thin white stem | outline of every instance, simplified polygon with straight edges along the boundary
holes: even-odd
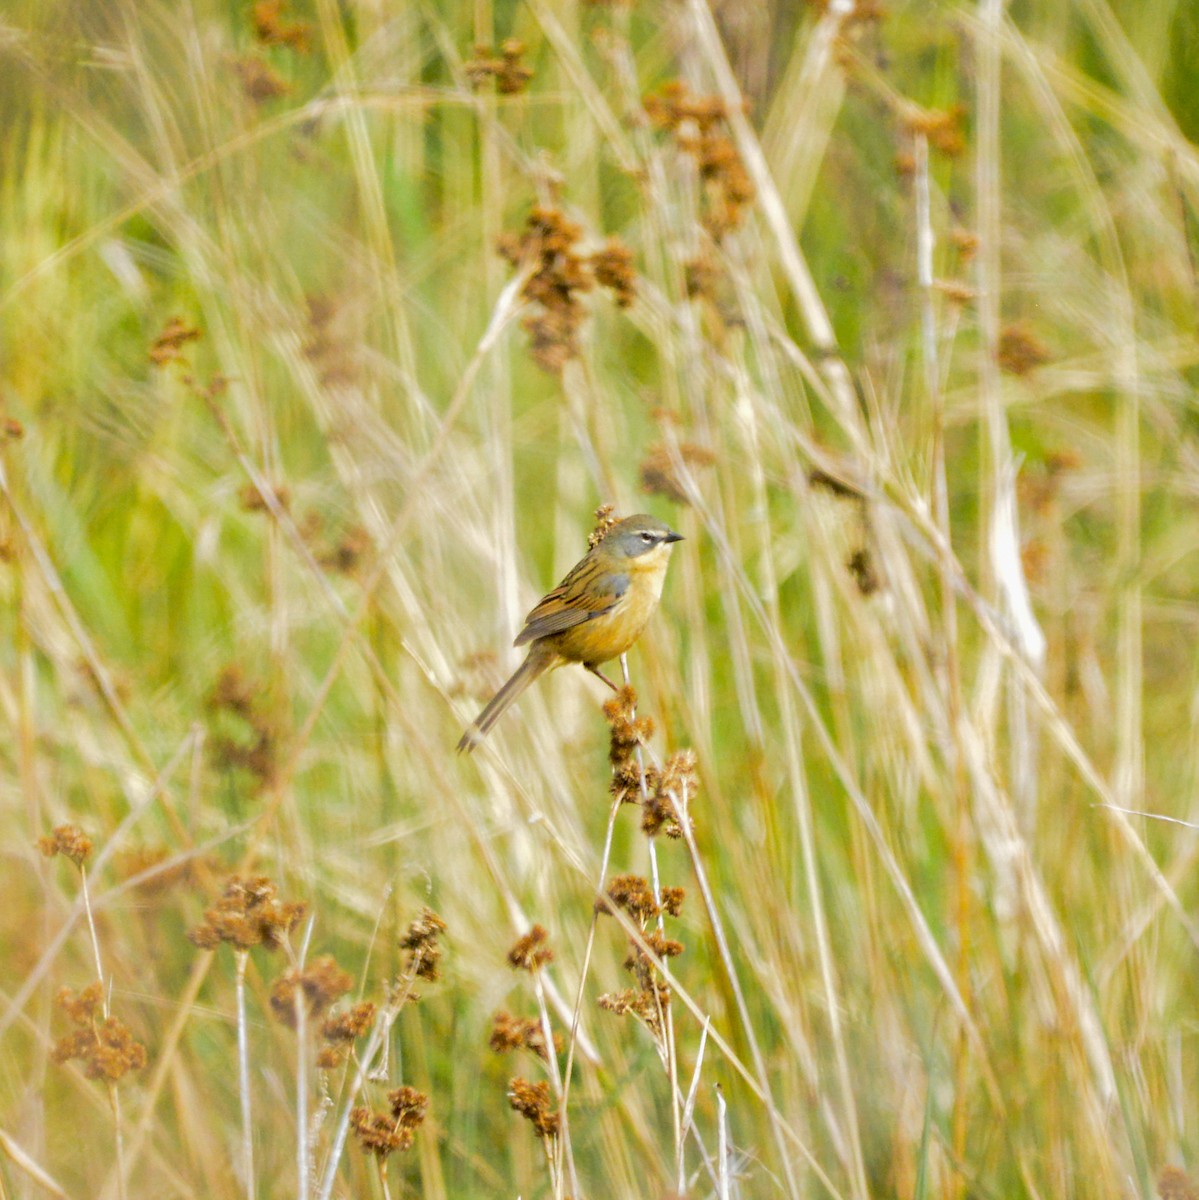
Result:
[[[79,868],[81,879],[81,894],[90,936],[90,941],[96,973],[96,977],[103,985],[104,979],[100,950],[87,878],[86,866],[80,862]],[[104,988],[102,998],[102,1009],[105,1020],[109,1017],[110,1013],[107,988]]]
[[[360,1059],[356,1059],[356,1070],[353,1084],[343,1106],[325,1168],[317,1200],[330,1200],[338,1168],[348,1135],[351,1112],[356,1103],[358,1095],[367,1080],[372,1075],[374,1060],[387,1043],[390,1030],[410,995],[420,963],[418,958],[403,979],[389,1002],[379,1014],[370,1038]]]
[[[297,1076],[296,1081],[297,1193],[299,1200],[309,1200],[308,1121],[306,1042],[307,1037],[306,1002],[302,987],[297,987],[294,1004],[297,1046]]]
[[[573,1010],[560,1105],[561,1119],[565,1121],[571,1083],[573,1066],[584,991],[595,940],[600,911],[596,909],[592,916]],[[601,863],[596,891],[597,899],[604,896],[604,887],[607,875],[615,824],[622,802],[618,799],[612,802],[601,859]]]
[[[309,1200],[310,1190],[310,1171],[309,1154],[307,1036],[307,999],[303,986],[303,971],[314,921],[310,918],[298,960],[295,964],[296,984],[293,999],[295,1022],[297,1054],[296,1089],[296,1128],[297,1192],[298,1200]]]
[[[86,915],[97,978],[102,985],[101,1006],[103,1016],[106,1022],[110,1015],[109,993],[105,983],[100,949],[91,900],[85,863],[80,862],[81,894],[84,911]],[[126,1200],[126,1180],[124,1144],[120,1097],[115,1081],[109,1081],[108,1086],[108,1096],[114,1124],[114,1146],[116,1163],[117,1191],[119,1200]]]
[[[122,1113],[119,1091],[115,1082],[110,1082],[108,1086],[109,1098],[113,1116],[117,1182],[117,1193],[119,1200],[125,1200],[127,1194]]]
[[[935,243],[931,217],[931,203],[927,136],[917,132],[914,141],[916,225],[917,243],[917,272],[921,295],[921,325],[924,373],[929,400],[935,404],[939,395],[939,374],[933,294],[934,282],[933,268]]]
[[[237,1029],[239,1098],[242,1120],[242,1160],[247,1200],[253,1200],[256,1192],[254,1167],[248,1041],[248,1028],[245,998],[245,976],[248,960],[248,951],[238,949],[235,953],[236,973],[235,984]]]
[[[710,1018],[705,1021],[702,1031],[691,1083],[684,1105],[682,1121],[682,1137],[684,1141],[692,1123],[695,1100],[698,1088],[709,1029],[711,1024]],[[681,1196],[687,1191],[684,1155],[680,1148],[677,1159],[676,1167],[677,1189]]]
[[[727,1107],[721,1088],[717,1084],[716,1091],[718,1114],[718,1194],[719,1200],[729,1200],[730,1194],[727,1124]]]
[[[690,856],[694,873],[717,945],[718,951],[733,992],[735,1002],[750,1050],[759,1084],[764,1095],[770,1095],[766,1065],[750,1017],[748,1008],[715,901],[694,836],[684,784],[684,795],[676,798],[675,805],[680,827]],[[780,1131],[774,1118],[774,1108],[770,1106],[772,1120],[782,1153]],[[724,1137],[722,1128],[720,1152],[724,1154]]]
[[[542,1033],[546,1048],[546,1060],[551,1085],[559,1107],[558,1155],[551,1155],[551,1161],[564,1157],[569,1176],[572,1195],[576,1200],[580,1200],[577,1177],[569,1131],[566,1109],[563,1099],[564,1092],[562,1075],[554,1048],[553,1030],[540,971],[534,970],[532,975]],[[561,1200],[563,1180],[561,1168],[554,1170],[554,1193],[556,1200]]]
[[[680,1113],[676,1046],[674,1034],[672,1011],[671,1006],[658,1003],[659,1015],[663,1037],[664,1061],[670,1083],[672,1125],[676,1160],[681,1162],[684,1152],[684,1140],[682,1134],[682,1118]],[[660,932],[664,932],[664,919],[661,907],[661,892],[655,838],[647,838],[654,901],[658,909],[657,921]],[[649,797],[647,789],[643,748],[638,741],[635,750],[638,767],[639,786],[643,805],[648,805]],[[626,653],[619,657],[625,687],[632,687]],[[635,719],[635,707],[632,714]]]

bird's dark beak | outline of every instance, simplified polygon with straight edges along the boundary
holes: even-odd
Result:
[[[668,544],[684,540],[684,536],[673,531],[669,531],[663,541]]]

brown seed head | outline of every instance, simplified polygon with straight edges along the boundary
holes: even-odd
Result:
[[[681,836],[680,820],[686,815],[686,810],[698,791],[698,775],[694,751],[684,750],[675,753],[668,758],[643,810],[642,829],[650,837],[664,832],[668,837],[677,838]]]
[[[600,1008],[619,1016],[631,1014],[645,1025],[648,1030],[657,1037],[662,1029],[661,1017],[670,1004],[670,990],[665,984],[651,978],[641,987],[601,995],[597,1002]]]
[[[631,250],[618,239],[611,238],[604,249],[592,255],[590,261],[596,282],[613,292],[617,305],[622,308],[631,306],[636,294],[636,275],[633,265],[633,255]]]
[[[508,1095],[510,1106],[532,1123],[538,1136],[542,1138],[552,1138],[558,1134],[560,1121],[557,1112],[552,1109],[549,1085],[545,1080],[535,1084],[518,1077],[510,1081]]]
[[[261,787],[269,784],[277,774],[278,738],[273,715],[262,702],[261,688],[247,679],[240,665],[234,664],[223,669],[211,691],[207,703],[213,713],[229,713],[245,723],[246,732],[235,739],[224,732],[214,732],[210,740],[210,755],[220,767],[244,769],[254,776]]]
[[[243,486],[239,492],[239,505],[245,512],[268,512],[271,508],[267,498],[252,482]],[[276,506],[283,511],[287,511],[290,505],[290,491],[286,485],[269,485],[269,490]]]
[[[1050,359],[1051,355],[1043,341],[1024,323],[1015,323],[1001,330],[996,357],[1001,369],[1016,376],[1025,376]]]
[[[255,104],[265,104],[291,91],[291,85],[268,63],[254,56],[245,56],[234,60],[232,64],[246,98]]]
[[[609,725],[610,735],[609,757],[615,775],[622,778],[627,774],[632,777],[634,787],[640,787],[640,771],[637,761],[637,747],[647,744],[652,737],[654,730],[653,718],[636,716],[637,693],[631,686],[626,685],[603,705],[603,713]]]
[[[689,504],[688,496],[678,470],[679,463],[689,472],[712,465],[716,460],[716,456],[705,448],[689,443],[681,443],[673,450],[661,442],[652,446],[639,468],[641,486],[643,491],[650,494],[662,494],[676,503]]]
[[[606,899],[598,899],[595,906],[598,912],[612,912],[612,906],[622,908],[643,925],[659,915],[660,909],[658,904],[655,900],[652,888],[645,878],[637,875],[627,874],[614,877],[609,883]]]
[[[350,1113],[350,1123],[355,1137],[363,1150],[373,1154],[380,1160],[384,1160],[393,1152],[407,1150],[412,1146],[414,1139],[413,1129],[404,1126],[390,1113],[373,1111],[365,1106],[357,1106]]]
[[[977,289],[959,280],[934,280],[934,288],[945,297],[950,304],[962,307],[975,301],[978,295]]]
[[[58,1041],[51,1052],[51,1060],[60,1064],[72,1060],[82,1061],[84,1074],[90,1079],[105,1079],[114,1084],[130,1071],[144,1067],[149,1059],[145,1047],[135,1039],[126,1025],[116,1017],[101,1018],[103,989],[97,981],[75,996],[66,988],[59,993],[57,1001],[77,1027]]]
[[[213,709],[230,711],[248,720],[253,714],[260,688],[246,678],[243,668],[237,664],[231,664],[222,669],[208,697],[208,706]]]
[[[1156,1183],[1156,1189],[1161,1200],[1199,1200],[1199,1186],[1181,1169],[1175,1166],[1166,1166],[1159,1172]]]
[[[872,595],[880,589],[882,582],[875,568],[873,559],[868,548],[861,547],[852,552],[846,562],[846,566],[860,593],[865,596]]]
[[[278,899],[275,884],[266,876],[233,876],[227,882],[222,896],[214,906],[206,910],[203,922],[189,932],[188,939],[201,948],[212,949],[224,941],[242,950],[261,945],[271,950],[283,944],[290,932],[306,916],[307,906],[300,902],[286,902]]]
[[[319,1070],[326,1071],[332,1071],[342,1067],[349,1055],[349,1044],[343,1043],[331,1044],[327,1043],[319,1047],[316,1058],[316,1065]]]
[[[949,237],[952,245],[956,251],[961,262],[965,264],[972,260],[977,252],[979,241],[977,234],[962,227],[955,227],[950,233]]]
[[[409,952],[408,969],[418,977],[433,982],[439,978],[439,964],[442,952],[439,940],[447,926],[432,909],[424,908],[420,916],[413,921],[400,941],[400,946]]]
[[[429,1096],[409,1086],[402,1086],[389,1092],[387,1096],[392,1115],[402,1128],[414,1130],[422,1124],[426,1117],[429,1104]]]
[[[76,825],[64,824],[54,828],[51,834],[40,838],[37,843],[38,848],[43,855],[49,859],[59,854],[68,859],[77,867],[81,868],[91,854],[93,847],[92,840],[83,833]]]
[[[318,555],[318,560],[321,566],[338,574],[350,577],[355,576],[367,560],[372,548],[371,537],[361,525],[355,525],[350,527],[332,547]]]
[[[536,207],[529,213],[522,235],[504,234],[497,243],[498,252],[514,266],[529,265],[531,272],[522,290],[522,298],[532,306],[532,312],[522,320],[522,325],[530,335],[532,356],[542,368],[556,374],[579,352],[578,332],[587,313],[580,296],[595,285],[589,260],[578,253],[577,244],[582,236],[582,229],[557,209]]]
[[[668,938],[659,930],[651,930],[645,936],[645,940],[650,949],[660,958],[676,957],[682,953],[684,949],[683,944],[676,940]]]
[[[928,109],[913,109],[906,113],[903,119],[904,128],[911,134],[920,134],[926,137],[930,147],[951,158],[960,156],[967,147],[963,127],[966,111],[962,105],[955,105],[946,110]]]
[[[679,150],[693,159],[705,188],[701,221],[712,238],[718,241],[743,221],[745,211],[756,197],[756,190],[734,141],[720,128],[728,122],[729,109],[720,96],[693,96],[683,81],[674,79],[644,101],[645,112],[653,126],[672,135]]]
[[[203,333],[197,328],[189,325],[181,317],[172,317],[152,344],[148,354],[149,359],[157,366],[165,366],[182,358],[184,347],[189,343],[200,339]]]
[[[277,1019],[295,1029],[297,996],[302,996],[310,1019],[318,1017],[353,987],[352,977],[338,965],[332,956],[326,955],[315,959],[303,969],[291,968],[276,979],[270,994],[271,1008]]]
[[[299,54],[307,54],[310,48],[311,28],[306,22],[286,22],[283,18],[285,6],[282,0],[258,0],[252,11],[252,22],[256,38],[266,46],[285,46]]]
[[[326,1041],[336,1043],[349,1043],[364,1035],[372,1026],[376,1012],[376,1006],[370,1002],[361,1002],[347,1010],[332,1014],[324,1021],[321,1030],[321,1037]]]
[[[522,1048],[529,1049],[543,1060],[548,1061],[544,1030],[539,1020],[530,1018],[518,1018],[505,1011],[494,1014],[492,1032],[489,1039],[489,1047],[499,1054]],[[555,1033],[553,1037],[555,1053],[560,1053],[564,1046],[560,1035]]]
[[[89,1027],[101,1011],[103,1002],[103,984],[99,981],[95,981],[76,994],[66,987],[60,989],[56,995],[56,1002],[73,1024],[82,1027]]]
[[[478,90],[490,79],[494,79],[498,93],[509,95],[519,94],[525,90],[534,74],[533,70],[521,62],[526,51],[524,43],[513,37],[502,42],[497,56],[486,44],[477,44],[474,48],[474,57],[464,64],[464,71],[473,88]]]
[[[508,960],[513,969],[521,969],[532,972],[539,969],[553,960],[553,950],[549,947],[547,931],[540,924],[535,924],[528,933],[519,939],[508,952]]]
[[[604,537],[612,527],[619,523],[619,519],[616,515],[614,506],[610,504],[602,504],[595,510],[594,517],[596,523],[588,537],[588,549],[594,548]]]

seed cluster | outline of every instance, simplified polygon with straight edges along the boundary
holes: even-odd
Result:
[[[652,445],[638,470],[642,489],[645,493],[662,495],[679,504],[689,504],[688,496],[678,470],[679,463],[689,471],[713,465],[717,458],[709,449],[687,442],[683,442],[672,448],[662,443]]]
[[[640,801],[643,772],[642,764],[638,760],[637,749],[649,743],[654,731],[653,719],[647,716],[637,717],[636,712],[637,695],[633,687],[626,685],[603,704],[603,712],[609,726],[609,760],[612,767],[612,776],[609,787],[611,794],[622,802],[635,803]],[[643,767],[646,786],[650,787],[657,774],[656,768],[647,764]]]
[[[326,1018],[321,1027],[320,1033],[323,1044],[318,1052],[317,1064],[321,1069],[332,1070],[342,1065],[348,1056],[354,1042],[370,1030],[375,1020],[376,1006],[370,1002],[362,1002],[344,1011],[335,1013]]]
[[[440,978],[439,965],[442,955],[442,950],[439,940],[447,928],[443,920],[429,908],[424,908],[420,916],[413,921],[400,941],[400,947],[408,952],[408,969],[416,977],[432,982]]]
[[[277,775],[278,735],[274,718],[266,703],[259,687],[249,681],[240,665],[231,664],[222,671],[209,696],[208,709],[218,723],[224,718],[233,718],[233,729],[228,728],[227,721],[218,725],[210,737],[210,755],[217,766],[225,769],[236,768],[246,771],[255,781],[257,787],[266,787],[273,783]]]
[[[519,939],[508,952],[508,962],[513,968],[532,972],[538,970],[553,960],[553,952],[548,943],[548,933],[541,925],[535,924],[528,933]]]
[[[597,911],[610,914],[622,909],[638,925],[642,935],[640,940],[631,938],[623,968],[633,976],[635,987],[603,995],[598,1000],[600,1008],[618,1015],[632,1014],[656,1036],[661,1035],[664,1016],[670,1001],[670,989],[661,978],[655,960],[676,957],[684,951],[683,943],[669,937],[659,928],[649,926],[662,914],[679,917],[686,892],[680,887],[662,888],[660,898],[655,897],[653,889],[644,877],[626,873],[610,880],[605,896],[596,901]]]
[[[610,529],[620,522],[616,515],[614,506],[610,504],[605,504],[598,507],[594,512],[595,525],[588,537],[588,546],[591,550],[601,541]]]
[[[163,367],[182,360],[184,348],[190,343],[199,340],[202,335],[201,330],[189,324],[182,317],[172,317],[154,340],[148,353],[149,360],[156,366]]]
[[[464,63],[464,70],[473,88],[477,90],[494,78],[497,92],[506,95],[514,95],[525,91],[535,72],[521,61],[527,51],[524,42],[511,37],[500,44],[498,55],[486,44],[477,44],[474,48],[474,58]]]
[[[60,855],[70,860],[77,867],[81,867],[90,856],[93,848],[93,841],[76,826],[67,823],[54,828],[50,834],[39,838],[36,846],[45,857],[50,858]]]
[[[547,1046],[544,1029],[540,1021],[534,1018],[520,1018],[502,1010],[494,1015],[492,1032],[489,1039],[489,1047],[499,1054],[523,1048],[531,1051],[541,1059],[548,1062]],[[561,1053],[563,1046],[561,1034],[553,1033],[554,1053]]]
[[[415,1132],[426,1118],[429,1101],[428,1096],[410,1087],[405,1086],[390,1091],[387,1096],[389,1107],[387,1111],[375,1111],[366,1106],[355,1107],[350,1114],[351,1127],[357,1140],[362,1148],[383,1160],[396,1150],[408,1150],[413,1143]]]
[[[213,949],[223,942],[242,950],[261,945],[269,950],[282,946],[290,932],[306,915],[307,907],[304,903],[279,900],[275,883],[265,876],[242,877],[233,875],[227,882],[223,893],[217,903],[205,911],[204,921],[187,933],[189,940],[202,949]]]
[[[1004,372],[1025,377],[1052,357],[1045,344],[1027,324],[1020,322],[1008,326],[1001,330],[996,355],[999,366]]]
[[[120,1019],[103,1014],[103,985],[98,981],[89,985],[76,995],[66,988],[60,990],[56,998],[58,1005],[76,1028],[57,1041],[51,1052],[51,1060],[59,1064],[74,1060],[81,1061],[84,1073],[90,1079],[102,1079],[114,1084],[132,1070],[142,1069],[148,1061],[147,1050]]]
[[[549,1084],[545,1081],[534,1083],[516,1076],[509,1083],[508,1097],[511,1108],[531,1122],[538,1137],[549,1139],[556,1137],[560,1130],[560,1118],[552,1103]]]
[[[275,1017],[288,1027],[295,1028],[297,1023],[297,1003],[304,1003],[309,1018],[314,1019],[326,1012],[334,1003],[351,990],[353,983],[351,976],[339,966],[332,955],[324,955],[316,958],[303,968],[295,967],[286,971],[275,980],[270,993],[270,1005]]]
[[[676,147],[694,161],[704,188],[701,222],[714,241],[718,242],[742,224],[746,211],[756,197],[756,191],[735,143],[726,130],[730,112],[722,96],[693,96],[683,80],[672,80],[644,100],[645,111],[654,127],[673,136]]]
[[[635,296],[635,273],[632,266],[632,253],[616,239],[610,239],[605,248],[589,256],[578,249],[583,236],[582,227],[568,219],[560,210],[538,206],[531,210],[521,235],[505,234],[500,238],[496,249],[514,267],[532,263],[532,272],[522,290],[522,298],[533,307],[521,324],[530,337],[530,351],[536,363],[551,374],[560,374],[567,363],[579,355],[579,331],[588,312],[580,297],[597,283],[613,291],[618,304],[627,308]]]
[[[307,54],[310,49],[312,31],[308,23],[287,21],[284,17],[285,11],[285,0],[259,0],[253,7],[251,19],[255,36],[260,43],[267,46],[284,46],[298,53]]]

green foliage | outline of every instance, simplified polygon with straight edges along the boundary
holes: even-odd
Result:
[[[311,1128],[316,1196],[362,1059],[317,1074],[315,1052],[271,1016],[271,984],[300,958],[333,954],[382,1010],[412,965],[400,939],[427,904],[448,923],[439,973],[394,1011],[385,1078],[358,1089],[385,1144],[388,1088],[426,1092],[431,1120],[383,1165],[350,1141],[332,1195],[715,1195],[721,1102],[742,1195],[1124,1196],[1199,1154],[1191,1022],[1196,1003],[1195,766],[1199,173],[1195,6],[1180,2],[866,6],[844,25],[812,4],[695,4],[546,3],[69,5],[17,0],[0,17],[0,702],[11,732],[0,747],[6,900],[0,919],[2,1061],[0,1193],[18,1195],[37,1163],[70,1195],[245,1195],[232,952],[187,941],[231,873],[269,876],[312,914],[279,951],[253,948],[246,978],[257,1196],[296,1196],[302,1128]],[[660,881],[689,891],[664,933],[686,947],[671,963],[675,1093],[650,1021],[597,1008],[597,997],[631,988],[629,928],[592,912],[602,874],[651,873],[637,803],[610,817],[602,685],[574,669],[539,681],[470,760],[451,754],[462,728],[517,662],[508,645],[528,607],[580,556],[598,504],[659,514],[683,532],[655,621],[629,662],[656,762],[685,747],[698,756],[693,842],[656,839]],[[111,1008],[147,1048],[150,1062],[110,1090],[45,1057],[66,1027],[52,996],[95,979],[97,950]],[[503,1059],[486,1047],[495,1011],[544,1018],[567,1042],[585,969],[561,1156],[509,1107],[510,1080],[556,1081],[532,1048]],[[79,870],[38,854],[36,839],[66,821],[93,837],[91,941]],[[507,950],[539,921],[555,958],[537,973],[513,972]],[[611,237],[632,250],[632,305],[593,266]],[[538,208],[579,227],[559,245],[517,244]],[[1042,661],[1017,622],[1021,579],[1046,644]],[[678,1163],[675,1127],[696,1070],[693,1128]],[[1012,499],[1019,531],[1006,542],[995,518]],[[921,232],[931,235],[931,288],[919,278]]]

